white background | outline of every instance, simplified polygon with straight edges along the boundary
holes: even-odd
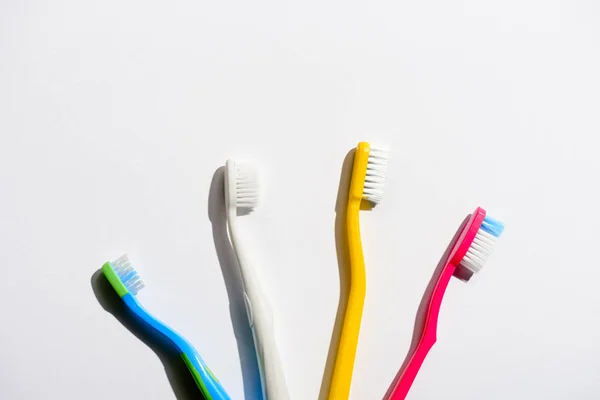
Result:
[[[344,157],[361,139],[391,145],[392,156],[384,202],[375,211],[361,214],[369,286],[350,398],[370,400],[382,398],[401,363],[410,342],[415,311],[432,272],[461,220],[479,204],[508,226],[486,268],[468,284],[452,280],[441,314],[438,341],[421,370],[408,399],[600,399],[600,305],[597,288],[600,273],[597,258],[599,214],[600,5],[595,1],[300,1],[29,1],[3,0],[0,5],[0,383],[1,399],[159,399],[186,398],[184,391],[153,350],[104,309],[94,273],[105,262],[127,252],[147,285],[139,298],[152,311],[191,340],[234,399],[252,398],[254,371],[244,314],[232,280],[232,263],[223,238],[217,170],[228,157],[253,161],[261,166],[266,190],[259,210],[242,221],[259,272],[276,314],[277,334],[292,399],[310,400],[318,397],[337,307],[339,280],[334,230],[335,205]]]

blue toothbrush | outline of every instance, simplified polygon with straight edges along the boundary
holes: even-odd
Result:
[[[145,286],[130,262],[126,254],[114,261],[104,263],[102,271],[127,308],[135,317],[140,322],[146,327],[163,336],[176,348],[199,388],[207,400],[230,400],[230,397],[191,344],[183,337],[145,310],[136,297],[137,293]]]

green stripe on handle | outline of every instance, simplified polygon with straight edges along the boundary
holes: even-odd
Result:
[[[207,400],[213,400],[213,397],[211,396],[202,379],[199,372],[194,367],[186,354],[182,352],[181,356],[184,362],[191,373],[197,385]],[[214,376],[208,369],[209,374],[214,377]]]

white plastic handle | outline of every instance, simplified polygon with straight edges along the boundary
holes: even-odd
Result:
[[[235,215],[228,216],[230,238],[239,263],[244,289],[244,297],[249,323],[253,333],[254,341],[260,372],[264,400],[289,400],[289,395],[280,357],[275,340],[273,315],[270,307],[246,254],[243,250],[237,237],[237,231],[235,225]]]

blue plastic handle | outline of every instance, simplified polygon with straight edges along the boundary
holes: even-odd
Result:
[[[128,293],[122,297],[127,308],[133,313],[135,317],[149,328],[160,334],[169,341],[171,345],[179,351],[181,355],[185,355],[189,361],[198,373],[202,382],[197,382],[197,378],[194,378],[200,388],[208,400],[230,400],[230,397],[222,386],[210,371],[194,347],[184,338],[172,329],[151,315],[132,294]]]

